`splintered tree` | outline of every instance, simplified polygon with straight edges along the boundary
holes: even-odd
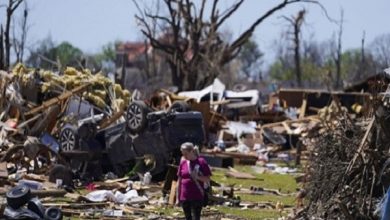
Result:
[[[23,14],[18,24],[19,25],[14,25],[13,32],[13,47],[16,57],[16,62],[23,62],[26,40],[27,40],[28,22],[28,17],[29,11],[27,3],[27,1],[24,2],[24,7]],[[18,30],[14,30],[17,28],[18,26]]]
[[[164,0],[164,4],[167,10],[167,14],[162,14],[153,12],[147,9],[142,10],[135,0],[134,2],[139,10],[139,14],[135,16],[141,27],[142,32],[150,42],[153,48],[162,52],[170,67],[172,83],[180,90],[186,89],[190,90],[202,88],[213,81],[215,77],[222,73],[222,67],[237,56],[241,47],[252,35],[257,26],[276,12],[293,3],[304,2],[319,4],[317,1],[307,0],[283,0],[263,14],[256,20],[242,33],[230,43],[223,40],[221,36],[221,27],[226,23],[227,19],[237,12],[244,0],[239,0],[222,12],[218,8],[218,0],[206,3],[206,0],[197,1],[200,5],[188,0]],[[158,27],[156,31],[152,27]]]
[[[0,27],[0,70],[6,69],[3,67],[5,67],[4,56],[4,48],[3,37],[4,39],[3,34],[4,36],[3,32],[4,34],[3,30],[3,26],[1,24]]]
[[[10,65],[10,59],[11,41],[10,36],[11,22],[13,15],[15,11],[23,1],[24,0],[9,0],[6,10],[6,21],[4,33],[4,51],[0,51],[1,52],[3,52],[3,60],[0,61],[1,63],[2,61],[3,65],[1,65],[4,69],[8,69]]]
[[[342,55],[342,37],[343,29],[344,17],[344,13],[343,9],[341,9],[340,16],[341,18],[339,23],[339,27],[337,39],[337,48],[333,48],[334,51],[332,51],[332,58],[335,64],[336,72],[334,87],[335,89],[339,89],[341,85],[341,78],[342,72],[341,74]]]
[[[300,48],[301,38],[300,40],[301,27],[304,21],[304,17],[306,12],[304,9],[299,11],[296,17],[285,17],[284,15],[284,19],[288,21],[292,27],[292,32],[288,32],[290,33],[288,34],[292,36],[291,40],[293,41],[294,57],[295,69],[295,73],[298,87],[302,87],[302,78],[301,57]]]

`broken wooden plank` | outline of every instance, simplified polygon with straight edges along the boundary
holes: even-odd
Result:
[[[239,171],[235,169],[234,168],[229,166],[229,168],[228,166],[229,171],[239,173]]]
[[[306,112],[307,104],[307,100],[306,95],[303,96],[305,96],[302,102],[302,105],[300,109],[299,116],[298,118],[300,119],[304,118]]]
[[[102,189],[111,190],[115,189],[119,190],[122,189],[126,189],[128,185],[126,183],[118,182],[106,183],[108,182],[94,182],[95,186],[96,184],[96,189]]]
[[[62,207],[79,208],[87,208],[95,206],[107,206],[107,202],[93,202],[89,203],[44,203],[42,204],[46,207],[56,206],[54,207]]]
[[[40,198],[45,197],[64,197],[64,196],[67,192],[66,190],[62,189],[47,189],[43,190],[31,190],[31,194]]]
[[[114,122],[116,121],[123,115],[124,111],[125,110],[121,110],[121,111],[115,113],[110,117],[102,120],[100,124],[99,125],[99,129],[103,129],[106,128]]]
[[[254,154],[256,153],[251,154],[247,154],[232,152],[206,152],[201,154],[216,156],[228,156],[239,159],[245,159],[252,160],[250,159],[257,160],[257,155]]]
[[[25,112],[25,116],[35,115],[35,114],[44,110],[53,105],[58,104],[58,103],[67,99],[73,95],[77,94],[86,90],[91,84],[90,82],[89,82],[85,84],[77,87],[71,90],[72,91],[67,91],[60,95],[44,102],[43,104],[33,109],[32,109],[26,113]]]
[[[103,182],[107,183],[111,183],[122,182],[129,180],[129,177],[122,177],[124,178],[112,179],[110,179]]]
[[[173,102],[172,101],[170,97],[171,96],[167,96],[166,98],[167,100],[168,106],[171,106]]]
[[[225,173],[226,176],[235,178],[240,179],[256,179],[256,177],[251,174],[247,173],[243,173],[237,172],[229,171]]]
[[[155,213],[155,211],[153,210],[144,209],[135,207],[127,206],[122,206],[117,205],[113,206],[117,209],[120,209],[130,213],[142,213],[140,214],[147,213]]]
[[[318,113],[322,108],[312,107],[314,106],[310,106],[309,105],[308,110]]]
[[[185,96],[180,96],[174,93],[169,91],[170,90],[163,89],[159,89],[159,91],[164,93],[167,94],[167,101],[169,102],[169,106],[171,106],[174,101],[186,101],[187,99],[187,102],[189,98]]]
[[[0,77],[0,111],[3,111],[5,100],[6,84],[7,86],[8,81],[7,79]],[[2,117],[0,115],[0,121]]]
[[[20,129],[26,126],[30,123],[35,121],[39,119],[43,116],[42,114],[38,114],[33,117],[21,123],[16,127],[19,129]]]
[[[294,196],[298,193],[283,193],[281,192],[277,189],[272,189],[260,187],[257,187],[251,186],[251,189],[243,189],[235,190],[236,193],[243,194],[261,195],[270,195],[287,196]]]
[[[172,181],[170,193],[168,203],[170,205],[175,205],[176,199],[176,189],[177,183],[176,181]]]
[[[286,120],[282,122],[278,122],[265,124],[261,126],[261,128],[270,127],[278,126],[282,125],[283,122],[288,124],[290,123],[297,122],[295,123],[300,122],[305,122],[316,121],[320,122],[319,116],[315,115],[311,115],[313,116],[307,116],[301,119],[290,120]]]
[[[0,165],[0,178],[2,178],[7,179],[8,177],[8,173],[7,169],[6,162],[1,162]]]
[[[24,179],[36,181],[40,182],[44,182],[48,180],[47,179],[46,176],[34,174],[32,173],[27,173],[29,174],[25,174],[23,177]]]
[[[223,105],[228,104],[232,101],[230,100],[221,100],[217,101],[214,101],[210,102],[210,105],[214,106],[217,105]]]
[[[289,133],[289,135],[292,134],[293,134],[293,132],[289,126],[288,126],[286,122],[282,122],[282,124],[285,129],[288,135]]]
[[[8,72],[1,70],[0,71],[0,77],[3,78],[10,80],[12,80],[12,79],[14,75],[13,74],[9,74]]]

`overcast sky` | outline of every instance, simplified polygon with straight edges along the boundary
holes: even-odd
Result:
[[[30,47],[50,35],[56,43],[67,41],[86,52],[92,53],[98,51],[105,44],[116,40],[127,41],[135,41],[140,39],[141,35],[136,25],[134,17],[136,10],[131,0],[28,0],[30,11],[30,20],[29,41]],[[386,33],[390,33],[389,27],[390,15],[389,11],[390,5],[390,0],[323,0],[322,3],[328,11],[329,16],[335,19],[340,19],[340,9],[344,8],[344,27],[343,44],[344,48],[360,47],[363,31],[366,31],[366,42],[371,42],[376,36]],[[307,9],[306,23],[303,30],[306,36],[312,35],[318,41],[329,39],[337,30],[337,26],[326,18],[322,10],[316,5],[297,5],[287,8],[277,13],[258,27],[255,33],[256,39],[263,51],[271,51],[274,40],[280,38],[282,30],[286,28],[282,15],[289,16],[295,15],[303,7]],[[236,14],[229,19],[225,27],[236,36],[247,28],[255,19],[281,0],[246,0]],[[227,6],[234,2],[233,0],[221,0],[221,6]],[[3,18],[5,14],[0,14]]]

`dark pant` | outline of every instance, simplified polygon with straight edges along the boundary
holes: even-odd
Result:
[[[185,215],[186,220],[200,220],[201,213],[202,207],[202,201],[185,201],[182,203],[182,207]]]

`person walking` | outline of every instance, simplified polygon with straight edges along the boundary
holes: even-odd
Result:
[[[183,209],[185,216],[186,220],[200,220],[201,212],[202,208],[204,204],[206,193],[205,189],[209,186],[210,182],[211,171],[205,159],[199,156],[199,151],[191,142],[186,142],[181,145],[182,158],[179,165],[177,174],[178,176],[177,199],[177,203],[180,203]]]

